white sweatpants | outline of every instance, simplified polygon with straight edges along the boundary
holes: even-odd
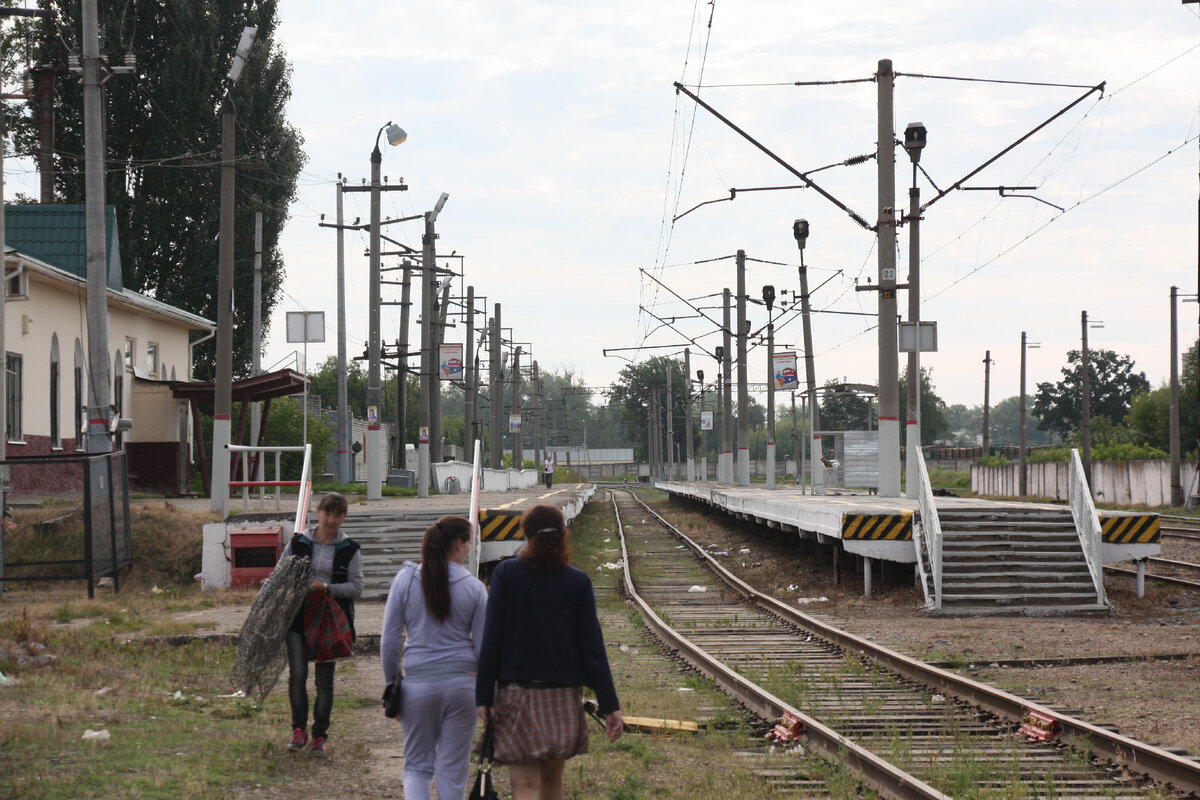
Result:
[[[432,781],[436,774],[439,800],[464,800],[470,764],[470,749],[476,727],[475,676],[466,675],[436,682],[402,681],[402,707],[401,720],[404,749],[404,797],[408,800],[429,800]]]

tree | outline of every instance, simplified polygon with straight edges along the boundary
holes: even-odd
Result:
[[[995,404],[990,411],[991,437],[995,445],[1020,445],[1020,399],[1017,394]],[[1040,420],[1033,411],[1034,399],[1026,395],[1026,446],[1045,445],[1053,443],[1053,436],[1038,427]]]
[[[257,26],[257,40],[232,95],[237,127],[238,190],[235,205],[234,373],[245,375],[252,358],[252,297],[255,212],[263,213],[262,292],[263,338],[283,280],[284,268],[278,242],[304,159],[302,137],[285,119],[292,69],[274,40],[278,0],[100,0],[101,53],[119,65],[127,54],[137,55],[137,75],[116,77],[105,84],[106,202],[116,207],[125,287],[215,321],[218,251],[221,78],[228,73],[244,25]],[[77,204],[84,201],[82,88],[66,69],[67,54],[80,55],[81,7],[79,0],[52,0],[45,4],[57,12],[58,20],[30,22],[46,32],[33,40],[35,62],[63,68],[54,88],[56,201]],[[18,151],[37,152],[40,101],[36,95],[10,121]],[[212,378],[215,339],[197,347],[196,376]]]
[[[823,385],[825,389],[820,407],[820,429],[828,431],[869,430],[873,428],[873,404],[868,398],[850,389],[838,381],[830,380]]]
[[[1116,424],[1123,422],[1135,396],[1151,389],[1144,373],[1133,372],[1134,363],[1130,357],[1117,355],[1114,351],[1101,349],[1090,352],[1089,390],[1090,410],[1092,418],[1103,417]],[[1034,404],[1034,412],[1041,420],[1039,429],[1052,431],[1065,438],[1080,427],[1082,418],[1081,350],[1072,350],[1067,353],[1068,366],[1062,369],[1063,379],[1056,384],[1039,382]]]
[[[1132,401],[1126,424],[1136,432],[1138,442],[1169,452],[1170,446],[1170,386],[1165,384],[1158,388],[1140,395]],[[1196,341],[1182,357],[1179,394],[1180,454],[1197,453],[1198,418],[1197,407],[1197,350],[1200,346],[1200,341]]]
[[[331,355],[313,371],[309,373],[310,383],[310,394],[319,396],[323,408],[338,409],[338,364],[336,355]],[[365,418],[367,373],[362,361],[348,361],[346,374],[347,394],[352,414],[361,418]]]
[[[651,407],[651,392],[655,389],[662,390],[666,385],[666,371],[669,367],[672,372],[672,393],[673,429],[682,432],[686,427],[684,395],[686,384],[681,360],[659,356],[650,358],[645,361],[627,365],[621,371],[610,392],[610,401],[619,408],[619,416],[633,443],[636,459],[648,459],[648,412]],[[666,415],[664,410],[662,416],[663,448],[671,446],[665,439]]]
[[[950,429],[950,423],[946,413],[946,404],[936,393],[931,381],[931,372],[925,368],[921,368],[920,417],[921,445],[931,445],[944,436]],[[907,414],[907,375],[900,380],[899,395],[901,399],[902,414]]]

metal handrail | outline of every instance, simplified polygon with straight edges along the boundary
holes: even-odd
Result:
[[[917,565],[921,579],[927,607],[940,609],[942,604],[942,534],[940,523],[925,461],[920,448],[911,448],[916,457],[918,481],[918,498],[920,514],[919,524],[913,526],[914,543],[917,549]],[[922,552],[928,559],[933,583],[931,599],[929,583],[922,560]]]
[[[1108,603],[1103,583],[1103,567],[1101,555],[1102,539],[1102,530],[1078,450],[1072,447],[1069,474],[1069,490],[1071,511],[1078,536],[1097,595],[1098,604],[1104,605]]]
[[[243,512],[249,508],[249,488],[258,488],[260,509],[264,506],[264,488],[270,486],[278,487],[293,486],[298,487],[298,502],[294,522],[294,533],[300,533],[305,529],[312,487],[311,452],[311,443],[300,446],[248,446],[227,444],[226,449],[232,453],[241,453],[243,475],[248,475],[248,460],[251,453],[275,453],[275,481],[229,481],[229,487],[243,487]],[[304,453],[300,479],[291,481],[280,480],[281,466],[280,458],[282,453]],[[281,509],[280,492],[275,492],[275,505],[277,510]]]

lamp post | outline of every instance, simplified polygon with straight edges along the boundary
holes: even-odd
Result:
[[[705,409],[704,370],[697,370],[696,374],[698,382],[700,385],[700,402],[701,424],[700,438],[701,444],[701,451],[700,480],[705,483],[708,479],[707,460],[708,445],[711,437],[704,435],[703,417]]]
[[[1026,331],[1021,332],[1019,423],[1019,463],[1018,494],[1023,497],[1027,495],[1027,476],[1026,472],[1027,456],[1026,427],[1026,350],[1040,348],[1040,343],[1028,342]]]
[[[380,137],[386,129],[388,143],[394,147],[405,141],[408,136],[403,129],[389,121],[378,130],[371,157],[370,214],[369,246],[370,250],[369,275],[369,371],[366,398],[368,427],[366,455],[367,467],[367,500],[382,499],[382,469],[381,464],[382,444],[381,425],[380,308],[381,301],[380,292],[380,171],[382,155],[379,145]]]
[[[913,175],[910,189],[909,238],[908,318],[914,333],[913,349],[908,355],[906,450],[905,458],[906,476],[906,497],[917,498],[919,489],[914,466],[916,462],[912,455],[921,447],[920,412],[921,383],[920,350],[921,345],[920,326],[920,304],[919,281],[920,253],[919,243],[920,197],[917,179],[918,162],[927,140],[927,130],[921,122],[907,124],[904,136],[904,146],[912,163]]]
[[[775,287],[771,285],[764,285],[762,289],[762,296],[768,310],[768,335],[767,339],[768,381],[767,424],[768,428],[767,443],[767,455],[766,486],[768,490],[775,490],[775,452],[776,448],[775,437],[775,387],[773,309],[773,305],[775,298]]]
[[[810,474],[813,478],[815,495],[818,478],[822,473],[819,468],[820,446],[816,443],[819,415],[816,400],[815,371],[811,327],[811,318],[806,266],[804,262],[804,252],[809,232],[809,223],[803,219],[798,219],[793,222],[793,235],[800,251],[801,263],[799,269],[801,310],[805,357],[805,367],[809,414],[810,434],[814,440],[814,445],[810,449],[811,455]],[[803,470],[797,461],[797,472],[802,474]]]
[[[421,298],[422,308],[421,331],[419,433],[418,442],[418,497],[428,497],[431,472],[430,438],[433,419],[433,402],[440,402],[440,388],[436,372],[435,331],[434,325],[435,299],[439,282],[436,268],[435,231],[436,220],[449,195],[442,192],[433,210],[424,213],[424,227],[422,257],[422,285]]]

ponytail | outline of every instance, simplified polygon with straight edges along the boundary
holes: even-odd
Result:
[[[449,515],[441,518],[426,530],[422,545],[421,577],[423,593],[427,610],[438,622],[443,622],[448,618],[450,611],[449,566],[448,553],[455,542],[468,539],[471,531],[470,522],[459,516]]]

